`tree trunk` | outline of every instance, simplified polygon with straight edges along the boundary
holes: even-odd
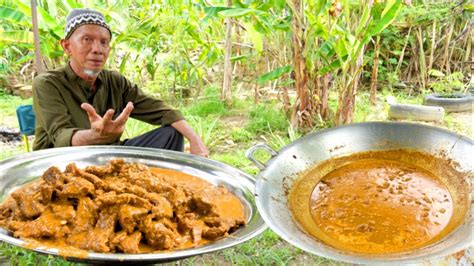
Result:
[[[301,129],[308,129],[313,127],[312,119],[312,109],[310,101],[310,95],[307,84],[308,82],[308,72],[306,68],[306,59],[303,54],[305,47],[304,34],[303,29],[304,25],[300,25],[303,23],[302,1],[298,0],[293,0],[294,10],[292,21],[293,36],[292,38],[293,62],[294,72],[295,88],[297,93],[297,97],[294,108],[291,121],[294,126]]]
[[[419,72],[420,78],[420,84],[423,89],[426,87],[427,83],[427,68],[425,54],[423,44],[423,35],[422,28],[418,26],[418,31],[416,32],[418,41],[419,53],[419,68],[420,74]]]
[[[449,26],[448,30],[444,48],[444,53],[442,61],[441,67],[444,67],[445,70],[448,75],[451,73],[450,68],[448,57],[449,57],[449,47],[453,33],[454,27],[454,23],[451,23]]]
[[[32,23],[33,27],[34,42],[35,56],[35,63],[37,74],[41,74],[45,71],[41,55],[40,46],[40,39],[38,27],[38,23],[36,7],[36,0],[31,0]]]
[[[321,103],[320,114],[323,119],[328,119],[330,115],[329,110],[328,104],[329,92],[330,75],[331,74],[327,73],[323,76],[323,79],[321,91]]]
[[[226,104],[230,104],[232,99],[232,93],[231,89],[232,85],[232,65],[231,61],[232,45],[232,20],[230,16],[225,19],[226,29],[225,49],[224,60],[224,69],[223,84],[221,92],[221,100],[225,102]],[[227,5],[229,8],[232,4],[232,0],[226,0]]]
[[[241,32],[240,27],[237,22],[236,24],[235,22],[235,43],[237,43],[237,45],[235,47],[235,56],[239,56],[242,54],[241,49],[241,44],[240,46],[241,40]],[[233,70],[234,76],[237,76],[238,80],[241,80],[243,76],[243,69],[242,64],[240,60],[237,60],[234,65],[234,69]]]
[[[258,82],[255,82],[254,91],[254,103],[257,104],[259,103],[260,96],[259,93],[260,86]],[[258,76],[260,75],[260,71],[259,56],[255,56],[255,70],[256,76]]]
[[[376,103],[377,86],[378,76],[379,54],[380,50],[380,35],[377,35],[375,43],[375,52],[373,65],[373,69],[371,78],[370,91],[370,101],[372,105],[375,105]]]
[[[349,67],[349,73],[345,75],[342,80],[342,84],[339,85],[343,87],[339,94],[338,109],[336,115],[335,124],[340,125],[352,123],[355,109],[356,100],[356,96],[361,72],[363,63],[363,58],[365,47],[363,47],[360,52],[356,61],[356,62]]]

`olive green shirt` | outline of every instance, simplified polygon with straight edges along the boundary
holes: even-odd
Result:
[[[90,103],[99,115],[103,116],[108,109],[115,109],[114,119],[119,115],[129,101],[133,102],[134,108],[130,117],[155,125],[169,125],[176,121],[184,119],[180,112],[169,107],[160,100],[147,96],[135,85],[118,72],[106,70],[100,72],[96,80],[96,89],[94,94],[89,84],[74,72],[68,62],[67,66],[37,76],[33,82],[33,106],[36,117],[35,139],[33,147],[34,150],[57,147],[71,146],[71,140],[75,130],[90,129],[91,125],[87,113],[79,106],[83,103]]]

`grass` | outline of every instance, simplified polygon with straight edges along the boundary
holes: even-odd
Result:
[[[256,105],[249,99],[241,98],[235,99],[231,107],[225,107],[218,99],[218,91],[214,86],[205,90],[205,99],[193,102],[189,105],[180,108],[196,131],[201,135],[211,151],[210,158],[227,164],[242,170],[252,175],[258,174],[258,168],[245,157],[245,151],[256,143],[265,142],[277,151],[301,136],[299,132],[290,127],[278,103],[271,101],[264,102]],[[341,263],[306,253],[286,243],[270,230],[266,230],[263,234],[235,247],[212,253],[194,257],[179,261],[180,265],[341,265]],[[47,256],[9,245],[4,243],[0,243],[0,265],[3,261],[15,265],[80,265],[57,257]],[[383,98],[391,92],[381,92],[377,106],[373,106],[369,104],[367,93],[362,92],[357,100],[357,107],[354,120],[357,122],[386,120],[387,114],[386,104]],[[31,103],[31,100],[22,100],[18,97],[0,94],[0,105],[2,112],[2,120],[0,126],[15,127],[16,116],[14,111],[18,105]],[[472,122],[467,125],[454,114],[450,114],[438,125],[469,136],[472,134]],[[129,138],[144,133],[154,127],[135,120],[129,120],[124,137]],[[0,160],[25,152],[22,147],[0,146]],[[420,97],[412,98],[408,94],[400,93],[395,96],[400,103],[418,103],[422,101]],[[268,154],[261,154],[255,153],[256,158],[264,162],[268,159]],[[330,106],[334,107],[337,102],[337,98],[331,94]],[[178,263],[167,263],[172,266]]]
[[[16,117],[16,108],[22,105],[32,104],[32,99],[22,99],[19,97],[10,95],[0,88],[0,127],[5,126],[13,128],[18,128],[19,126]]]

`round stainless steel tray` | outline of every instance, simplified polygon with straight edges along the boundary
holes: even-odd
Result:
[[[138,162],[149,166],[175,170],[199,177],[216,185],[222,184],[241,200],[244,209],[247,225],[239,229],[228,237],[210,243],[202,246],[187,249],[154,253],[138,254],[88,253],[86,258],[69,258],[87,262],[166,262],[215,251],[231,247],[242,243],[258,235],[265,230],[266,226],[257,209],[254,196],[254,181],[253,177],[239,170],[225,164],[201,157],[179,152],[146,148],[115,146],[87,146],[85,147],[72,147],[51,149],[23,154],[0,162],[0,200],[2,200],[18,187],[26,183],[39,178],[46,169],[54,165],[63,170],[68,163],[75,162],[81,168],[90,165],[103,165],[113,158],[123,158],[128,162]],[[25,241],[14,237],[7,231],[0,227],[0,240],[16,246],[25,247]],[[31,249],[44,254],[60,255],[58,249],[37,247]]]

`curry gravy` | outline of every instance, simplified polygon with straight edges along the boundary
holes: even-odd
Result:
[[[289,199],[292,212],[296,219],[305,230],[313,236],[338,249],[359,253],[376,254],[396,253],[413,250],[430,244],[442,238],[459,224],[467,211],[467,201],[459,198],[459,188],[454,184],[463,178],[445,162],[438,158],[417,152],[400,150],[396,151],[362,153],[329,161],[302,175],[291,190]],[[452,180],[451,191],[437,175],[444,173],[443,177]]]

